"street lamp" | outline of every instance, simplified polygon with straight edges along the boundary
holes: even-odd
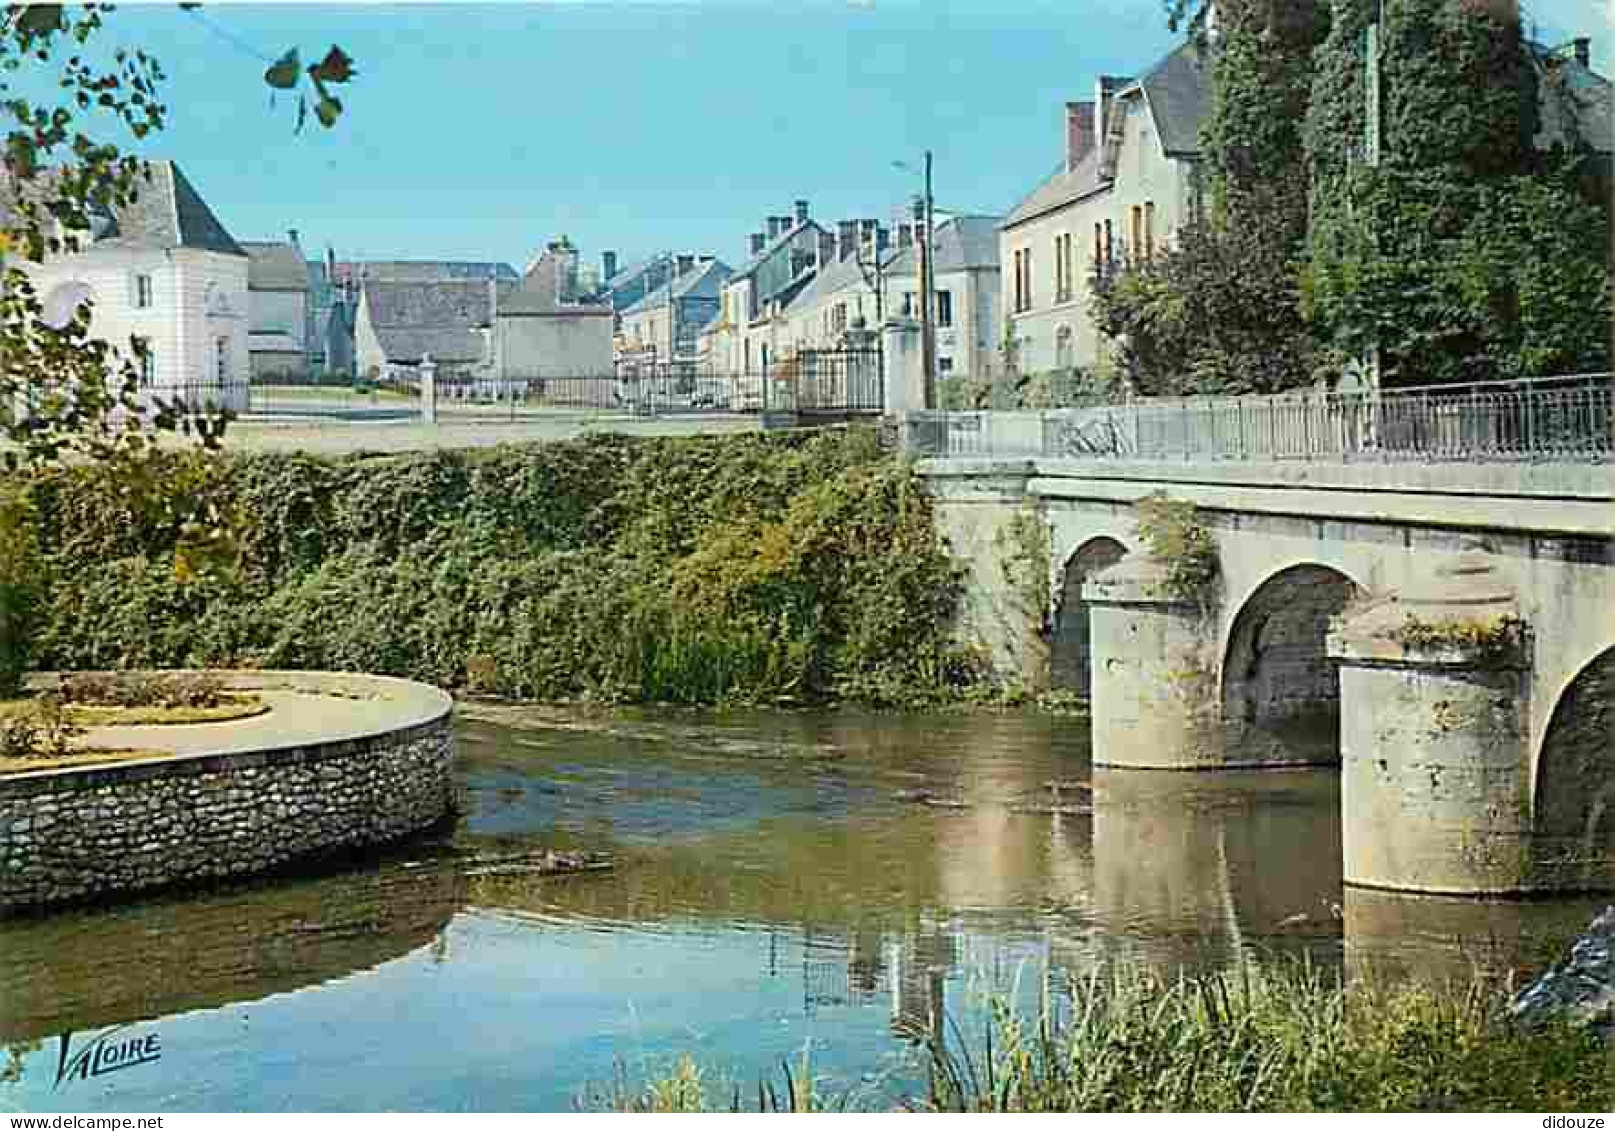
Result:
[[[921,297],[922,348],[922,365],[924,377],[924,408],[933,410],[937,403],[936,384],[934,302],[934,201],[932,189],[933,154],[928,150],[924,153],[923,194],[915,203],[915,218],[923,224],[922,236],[917,242],[919,249],[919,285]],[[906,162],[894,161],[893,166],[913,174],[919,172]]]

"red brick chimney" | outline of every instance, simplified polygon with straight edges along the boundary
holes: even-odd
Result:
[[[1067,102],[1066,107],[1066,168],[1068,172],[1076,168],[1095,146],[1095,103],[1088,102]]]

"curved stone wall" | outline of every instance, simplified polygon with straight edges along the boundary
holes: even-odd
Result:
[[[451,698],[435,688],[398,679],[330,673],[225,673],[231,687],[262,692],[273,708],[269,714],[237,724],[204,724],[205,728],[169,728],[186,751],[174,757],[0,776],[0,914],[270,870],[332,854],[384,844],[425,828],[447,815],[452,805]],[[152,741],[152,728],[128,728],[136,743]]]

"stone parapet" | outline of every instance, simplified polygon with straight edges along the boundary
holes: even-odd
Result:
[[[320,857],[385,844],[436,823],[452,809],[451,699],[439,690],[406,681],[341,675],[254,673],[230,680],[237,688],[261,682],[294,694],[365,697],[361,726],[344,725],[338,699],[327,740],[309,736],[309,727],[293,728],[294,741],[277,746],[272,722],[257,724],[260,748],[231,748],[87,768],[58,769],[0,777],[0,914],[275,870]]]

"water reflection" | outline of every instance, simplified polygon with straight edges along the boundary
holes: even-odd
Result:
[[[1465,988],[1478,978],[1491,982],[1510,981],[1521,986],[1564,952],[1609,900],[1592,898],[1545,901],[1492,901],[1347,888],[1344,895],[1346,973],[1350,979],[1403,982],[1412,980],[1439,989]]]
[[[175,896],[111,908],[0,923],[0,1044],[26,1042],[69,1031],[93,1030],[133,1021],[264,998],[350,976],[440,941],[445,927],[463,902],[467,882],[457,869],[427,863],[413,869],[391,862],[355,871],[307,879],[260,883],[195,897]]]
[[[161,1024],[163,1061],[117,1077],[104,1095],[55,1096],[47,1050],[22,1051],[23,1081],[6,1089],[26,1106],[341,1109],[566,1109],[585,1083],[613,1078],[619,1058],[654,1067],[685,1051],[744,1084],[813,1048],[815,1072],[898,1092],[924,1077],[912,1043],[951,1018],[969,1027],[987,995],[1017,995],[1025,1004],[1103,963],[1126,958],[1166,968],[1222,969],[1242,956],[1303,953],[1326,965],[1381,956],[1426,968],[1446,952],[1426,939],[1488,935],[1517,950],[1542,937],[1542,904],[1482,912],[1463,900],[1418,905],[1341,889],[1338,779],[1331,771],[1182,774],[1105,770],[1092,776],[1092,802],[1068,783],[1088,780],[1087,734],[1080,721],[1016,715],[879,716],[845,712],[784,715],[514,711],[461,721],[461,770],[469,809],[448,850],[461,856],[568,847],[612,854],[615,872],[567,878],[470,874],[432,859],[392,861],[357,872],[0,926],[0,1044],[149,1018]],[[1048,782],[1067,783],[1055,813]],[[1579,906],[1556,921],[1586,920]]]
[[[1341,839],[1337,775],[1322,770],[1203,774],[1099,769],[1095,771],[1093,837],[1095,912],[1114,950],[1156,966],[1221,967],[1247,956],[1308,950],[1321,959],[1334,961],[1340,936]]]

